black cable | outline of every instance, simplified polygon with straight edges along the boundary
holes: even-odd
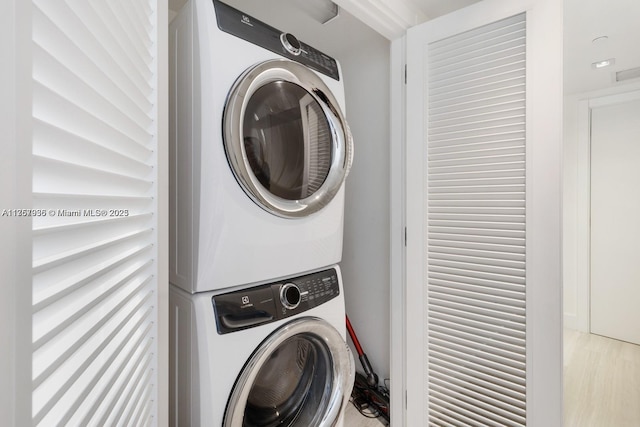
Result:
[[[369,406],[367,405],[363,407],[362,405],[357,404],[353,398],[350,401],[359,413],[363,416],[367,418],[375,419],[380,417],[380,415],[379,411],[375,410],[374,410]],[[367,411],[368,409],[368,412],[364,412]]]
[[[384,425],[388,425],[389,421],[389,398],[388,389],[383,386],[370,387],[366,381],[365,377],[359,373],[357,373],[350,400],[358,412],[366,418],[378,418]]]

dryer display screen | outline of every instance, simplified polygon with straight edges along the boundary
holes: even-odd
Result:
[[[322,304],[338,296],[340,291],[337,273],[335,269],[329,269],[323,271],[241,290],[213,296],[212,301],[216,317],[217,328],[218,334],[225,334],[250,328],[282,319],[304,312]]]

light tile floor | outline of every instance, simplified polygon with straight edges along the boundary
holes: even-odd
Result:
[[[600,336],[566,329],[564,333],[564,427],[640,427],[640,346]],[[350,402],[345,413],[345,427],[381,427],[385,425],[376,418],[367,418],[361,415]]]
[[[564,427],[640,427],[640,346],[603,337],[571,330],[564,330]]]
[[[570,330],[564,330],[564,427],[640,427],[640,346],[596,335]],[[377,419],[369,419],[360,414],[351,403],[347,406],[344,427],[381,427],[385,425]]]
[[[349,403],[346,409],[345,417],[344,422],[344,427],[383,427],[384,425],[382,422],[375,418],[367,418],[358,412],[358,410],[354,407],[352,403]]]

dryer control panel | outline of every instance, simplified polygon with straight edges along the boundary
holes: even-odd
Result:
[[[340,292],[337,271],[332,268],[318,272],[228,293],[213,296],[212,301],[219,335],[254,327],[289,317],[304,312],[324,303],[338,296]]]
[[[280,31],[218,0],[213,0],[218,27],[223,31],[288,58],[335,79],[340,80],[338,66],[335,59],[312,47],[298,40],[294,35]]]

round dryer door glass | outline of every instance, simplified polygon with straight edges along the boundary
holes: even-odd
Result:
[[[352,160],[353,143],[349,129],[336,99],[320,76],[303,65],[287,60],[272,60],[261,63],[246,71],[236,82],[229,95],[224,113],[223,136],[225,151],[234,175],[247,195],[266,211],[282,217],[293,218],[307,216],[318,211],[328,204],[338,192],[348,173]]]
[[[244,415],[243,426],[288,426],[292,425],[307,426],[319,425],[319,422],[329,403],[329,397],[325,391],[331,389],[332,381],[331,373],[332,363],[327,349],[313,337],[297,336],[289,339],[274,351],[259,371],[248,395]]]
[[[248,101],[243,121],[244,147],[249,164],[253,173],[263,187],[274,195],[287,200],[299,200],[307,198],[314,194],[324,182],[330,170],[332,151],[332,138],[330,126],[319,103],[302,87],[286,81],[276,81],[268,83],[256,90]]]
[[[353,360],[346,344],[337,331],[325,321],[314,318],[303,318],[289,323],[270,336],[256,351],[237,380],[228,405],[223,425],[227,427],[318,427],[331,426],[336,421],[348,400],[353,382]]]

